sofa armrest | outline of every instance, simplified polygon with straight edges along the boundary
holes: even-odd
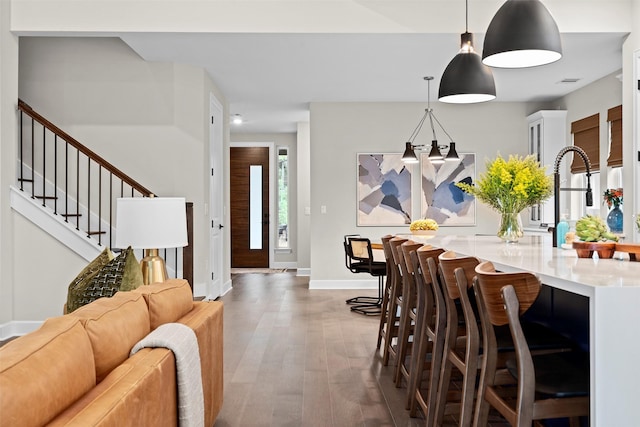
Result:
[[[215,301],[202,301],[193,303],[193,309],[177,321],[190,327],[195,333],[198,340],[201,364],[205,409],[205,426],[212,426],[222,406],[223,400],[223,303]]]

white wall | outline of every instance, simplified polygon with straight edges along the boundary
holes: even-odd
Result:
[[[375,240],[388,233],[408,233],[408,227],[356,227],[356,154],[360,152],[402,152],[406,141],[422,116],[426,105],[417,103],[311,103],[311,267],[312,287],[323,286],[322,281],[363,280],[344,268],[343,235],[357,233]],[[458,152],[471,152],[476,154],[476,173],[484,172],[486,159],[493,159],[499,151],[504,156],[511,154],[527,154],[527,142],[526,104],[521,103],[488,103],[476,105],[451,105],[437,103],[432,105],[436,116],[455,141]],[[499,220],[497,214],[482,204],[477,203],[477,227],[442,227],[439,232],[447,234],[496,233]],[[430,130],[426,124],[415,143],[426,144],[432,139]],[[418,168],[413,165],[413,195],[416,200],[419,190]],[[446,143],[446,136],[437,131],[439,142]],[[414,216],[420,213],[414,202]],[[321,206],[326,206],[326,214],[321,214]]]
[[[13,231],[10,205],[9,186],[15,181],[16,137],[16,125],[4,125],[16,122],[16,113],[18,86],[18,38],[10,32],[11,3],[6,1],[0,1],[0,123],[3,123],[0,127],[0,325],[13,319],[14,310],[13,295]]]
[[[297,261],[298,267],[298,275],[310,275],[310,252],[311,242],[310,238],[311,218],[310,208],[311,204],[311,194],[310,185],[311,175],[310,130],[310,124],[307,122],[300,122],[297,127],[297,148],[298,152],[297,161],[298,183],[298,204],[297,208],[298,230],[298,257]]]
[[[186,65],[144,62],[125,44],[116,38],[21,38],[19,96],[43,115],[146,187],[161,196],[183,196],[194,204],[194,286],[206,286],[209,275],[209,241],[202,236],[208,236],[208,222],[204,207],[208,201],[209,93],[214,92],[226,108],[226,102],[202,69]],[[19,241],[38,247],[48,238],[43,234],[36,234],[16,220],[15,237],[15,270],[21,272],[14,282],[15,311],[13,319],[33,319],[35,313],[47,314],[59,309],[60,296],[66,296],[66,286],[55,285],[60,295],[37,301],[21,300],[28,295],[16,289],[27,289],[42,282],[41,277],[31,273],[33,258],[19,250]],[[45,251],[56,266],[65,270],[69,282],[79,270],[73,256],[67,250]],[[61,279],[62,274],[54,274],[52,278]]]

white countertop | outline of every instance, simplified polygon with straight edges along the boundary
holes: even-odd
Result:
[[[517,243],[513,244],[504,243],[497,236],[449,235],[439,235],[428,237],[410,235],[404,236],[413,240],[484,260],[492,261],[498,269],[505,271],[530,271],[538,274],[543,282],[556,287],[587,296],[592,296],[595,288],[632,287],[640,287],[640,262],[629,261],[628,255],[616,252],[613,259],[598,259],[596,255],[590,259],[577,257],[576,251],[552,247],[552,238],[550,234],[526,235]]]

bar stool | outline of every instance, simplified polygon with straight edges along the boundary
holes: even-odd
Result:
[[[512,426],[529,427],[533,420],[564,417],[571,417],[572,426],[579,422],[576,417],[589,415],[589,354],[577,351],[550,353],[532,356],[519,317],[528,310],[536,299],[541,289],[541,283],[537,276],[529,272],[507,273],[496,272],[492,263],[484,262],[475,267],[476,277],[474,285],[481,321],[483,337],[483,355],[474,426],[481,427],[486,425],[490,407],[495,408]],[[515,357],[507,361],[507,368],[517,383],[516,387],[503,387],[496,381],[497,349],[495,328],[508,324],[515,347]]]
[[[441,377],[438,387],[439,399],[436,412],[436,425],[440,425],[443,420],[445,413],[457,413],[459,426],[469,427],[472,423],[475,390],[480,351],[480,332],[473,306],[467,293],[475,276],[475,268],[480,261],[473,257],[457,257],[453,251],[448,251],[441,254],[439,258],[446,312],[446,329]],[[447,403],[447,396],[450,386],[453,367],[463,376],[460,402],[455,404]],[[460,307],[462,316],[459,316],[458,306]]]
[[[445,250],[426,245],[410,253],[410,258],[415,274],[417,294],[416,325],[414,335],[414,351],[412,355],[408,391],[408,408],[412,417],[416,417],[418,406],[423,412],[427,420],[426,426],[434,425],[437,392],[444,342],[444,335],[445,315],[444,302],[435,265],[438,257]]]
[[[413,267],[405,259],[405,255],[423,246],[423,244],[409,240],[396,248],[394,261],[395,260],[402,275],[402,303],[400,307],[400,316],[398,337],[397,341],[396,368],[394,376],[394,380],[396,387],[400,387],[402,383],[402,378],[409,378],[404,373],[408,372],[407,364],[411,360],[406,358],[411,355],[413,344],[412,338],[414,334],[416,314],[416,309],[417,293],[415,285],[415,278],[413,272]]]
[[[384,287],[383,297],[381,305],[381,312],[376,349],[380,349],[382,340],[386,335],[386,328],[398,328],[394,321],[394,323],[389,325],[389,300],[392,289],[394,269],[393,266],[393,256],[391,250],[390,241],[394,236],[390,235],[386,235],[381,238],[385,259],[387,274]],[[397,332],[393,335],[397,337]]]
[[[391,290],[389,298],[388,311],[388,319],[387,324],[391,326],[386,328],[384,340],[385,342],[383,353],[383,365],[387,366],[391,357],[395,360],[397,355],[397,340],[399,328],[400,316],[400,309],[402,302],[402,290],[403,290],[401,273],[398,265],[395,261],[395,256],[396,248],[408,240],[400,237],[394,237],[389,242],[392,260],[392,276]]]

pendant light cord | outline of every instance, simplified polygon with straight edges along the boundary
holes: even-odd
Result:
[[[468,0],[465,0],[465,32],[469,33],[468,32]]]

